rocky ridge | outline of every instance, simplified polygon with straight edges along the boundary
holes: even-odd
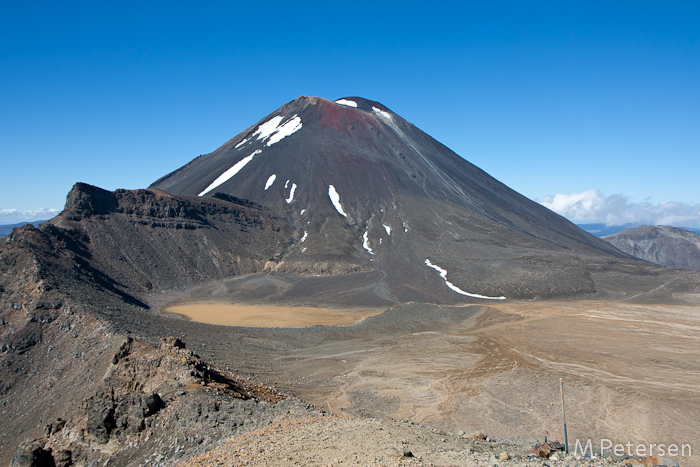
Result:
[[[231,373],[212,368],[191,351],[176,337],[163,338],[159,348],[138,340],[126,339],[115,353],[104,377],[92,390],[90,396],[66,418],[57,418],[44,426],[44,436],[23,445],[13,458],[12,466],[46,465],[30,459],[44,458],[58,466],[102,464],[107,461],[112,465],[132,465],[152,461],[157,457],[157,464],[172,464],[209,449],[232,436],[266,425],[277,419],[298,416],[312,416],[316,413],[305,404],[273,389],[240,379]]]
[[[156,190],[109,191],[78,183],[68,195],[65,209],[60,215],[36,228],[30,225],[17,228],[0,243],[0,440],[0,462],[8,462],[16,450],[18,442],[40,437],[47,422],[61,418],[67,421],[93,393],[110,367],[112,358],[128,335],[149,329],[153,322],[143,295],[154,289],[180,287],[202,282],[207,277],[228,277],[232,275],[263,271],[266,265],[286,244],[286,224],[270,211],[231,197],[199,199],[178,198]],[[165,328],[143,333],[152,344],[168,333]]]

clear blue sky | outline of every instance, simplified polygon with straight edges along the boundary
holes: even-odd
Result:
[[[301,94],[335,99],[352,94],[379,101],[490,174],[533,200],[558,194],[593,193],[606,203],[617,194],[627,207],[656,209],[662,201],[674,201],[700,220],[700,1],[467,2],[459,7],[456,2],[218,2],[199,5],[189,2],[3,2],[0,7],[0,210],[61,208],[71,186],[78,180],[108,189],[143,187],[199,155],[211,151],[270,112]]]

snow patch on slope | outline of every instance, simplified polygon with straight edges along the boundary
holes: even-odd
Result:
[[[292,183],[291,191],[289,196],[290,197],[284,200],[289,204],[291,203],[294,197],[295,191],[297,187],[298,186],[294,183]]]
[[[374,106],[373,105],[372,109],[374,112],[380,115],[385,118],[390,119],[392,118],[390,114],[389,113],[378,108]]]
[[[425,259],[425,264],[429,267],[434,269],[440,273],[440,277],[444,279],[447,286],[454,291],[462,295],[483,299],[503,300],[507,297],[502,296],[500,297],[493,297],[476,294],[469,293],[462,290],[450,282],[446,279],[447,271],[432,263],[429,259]]]
[[[270,139],[266,142],[268,147],[278,142],[288,136],[294,133],[302,128],[302,124],[301,120],[299,116],[295,115],[294,117],[282,125],[278,127],[275,133],[271,135]]]
[[[295,115],[283,124],[281,124],[283,117],[281,116],[276,116],[259,126],[252,136],[257,136],[257,139],[265,141],[268,147],[278,142],[284,138],[292,134],[301,129],[302,125],[301,118],[297,115]],[[237,147],[247,141],[247,139],[237,145]]]
[[[308,233],[307,231],[304,231],[304,233],[301,239],[300,240],[301,244],[302,243],[307,239]]]
[[[202,196],[217,187],[230,179],[234,176],[258,154],[262,152],[261,150],[257,150],[253,152],[253,153],[239,161],[230,168],[223,173],[212,182],[207,188],[200,192],[198,196]]]
[[[365,231],[363,235],[363,248],[367,251],[372,255],[374,255],[374,254],[369,244],[368,233],[368,231]]]
[[[253,134],[253,136],[257,136],[257,140],[263,140],[268,137],[275,132],[279,124],[283,118],[282,116],[275,116],[266,122],[260,125],[257,130]]]
[[[340,197],[333,185],[329,185],[328,194],[331,201],[336,210],[344,217],[347,217],[347,215],[343,209],[340,201]]]
[[[269,188],[274,182],[276,178],[276,174],[272,174],[267,180],[264,190],[267,191]]]
[[[387,225],[388,224],[383,224],[384,227],[387,233],[387,235],[391,236],[391,226]]]
[[[355,101],[344,99],[338,99],[340,100],[336,100],[335,103],[346,106],[353,107],[357,108],[357,104]]]

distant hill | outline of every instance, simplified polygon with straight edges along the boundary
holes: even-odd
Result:
[[[637,224],[627,224],[621,225],[611,226],[601,223],[591,223],[589,224],[575,224],[580,228],[593,235],[597,237],[601,237],[615,234],[624,230],[640,226]]]
[[[575,224],[581,229],[597,237],[602,237],[616,234],[625,230],[643,226],[641,224],[634,224],[632,223],[628,224],[608,226],[608,225],[601,223],[590,223],[588,224]],[[700,234],[700,228],[684,227],[677,227],[684,230],[698,234]]]
[[[670,267],[700,271],[700,235],[683,229],[669,226],[651,226],[646,225],[629,229],[602,238],[628,254],[653,263]]]
[[[0,225],[0,237],[6,236],[10,234],[14,228],[19,227],[30,224],[36,227],[47,220],[37,220],[39,221],[24,222],[13,224],[6,224]]]

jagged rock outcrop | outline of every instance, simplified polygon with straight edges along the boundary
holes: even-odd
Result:
[[[103,379],[96,384],[91,395],[67,419],[59,419],[44,426],[44,436],[21,446],[13,458],[12,465],[21,466],[61,465],[102,463],[109,459],[110,465],[131,465],[142,462],[156,452],[163,459],[182,460],[231,436],[257,428],[290,414],[312,416],[318,414],[305,404],[273,389],[240,379],[231,373],[219,370],[204,362],[175,337],[162,338],[160,347],[129,338],[125,340],[114,355]]]
[[[286,222],[268,209],[229,197],[200,199],[174,196],[157,190],[109,191],[78,183],[68,196],[66,208],[60,215],[36,228],[30,225],[18,228],[0,242],[0,403],[3,408],[0,421],[0,462],[8,463],[17,450],[17,443],[41,438],[46,420],[67,419],[98,385],[128,332],[140,332],[152,338],[166,334],[168,329],[156,329],[143,296],[151,291],[197,284],[209,279],[262,271],[289,243]],[[150,392],[133,399],[115,399],[105,406],[105,416],[101,422],[106,433],[110,413],[128,430],[141,425],[140,409],[147,420]]]
[[[89,185],[77,184],[68,196],[65,211],[50,223],[69,232],[75,244],[84,247],[90,264],[96,264],[99,271],[111,280],[135,290],[171,288],[234,275],[262,271],[266,262],[277,257],[290,240],[289,226],[279,215],[260,206],[231,197],[213,198],[179,197],[157,190],[118,190],[112,193]]]
[[[44,449],[43,444],[41,440],[35,440],[21,447],[12,459],[10,466],[13,467],[55,467],[58,465],[55,460],[51,450],[49,449]],[[65,459],[65,453],[60,456],[61,460],[60,465],[70,465],[70,463],[66,464]]]

